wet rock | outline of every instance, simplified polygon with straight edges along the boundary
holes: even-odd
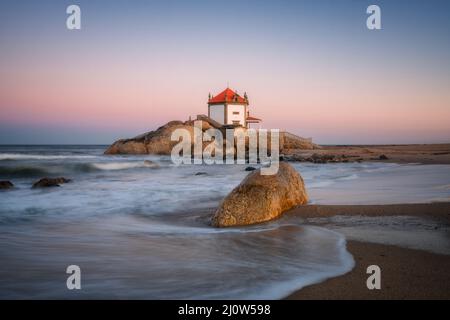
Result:
[[[0,181],[0,190],[4,190],[13,188],[14,186],[12,182],[8,181]]]
[[[61,184],[70,182],[71,180],[63,177],[59,177],[57,178],[43,178],[38,181],[34,183],[32,187],[35,188],[55,187],[59,187],[60,185]]]
[[[286,162],[287,161],[296,162],[309,162],[319,164],[331,163],[348,162],[350,161],[350,157],[346,155],[338,156],[331,154],[321,154],[315,153],[310,156],[302,156],[297,154],[293,154],[285,157]]]
[[[225,198],[215,213],[212,219],[212,225],[218,227],[223,227],[247,225],[268,221],[276,218],[286,211],[297,205],[306,204],[308,199],[303,180],[299,173],[289,164],[285,162],[280,162],[278,172],[273,175],[261,175],[259,169],[252,172]]]
[[[153,167],[151,168],[159,167],[159,165],[157,163],[150,160],[144,160],[144,165],[147,167]]]

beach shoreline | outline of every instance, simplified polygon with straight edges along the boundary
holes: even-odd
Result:
[[[450,299],[450,275],[448,271],[450,267],[450,256],[436,254],[420,250],[403,248],[396,246],[354,241],[347,241],[347,250],[354,256],[355,266],[353,270],[344,275],[329,279],[323,282],[306,287],[294,292],[285,298],[289,300],[330,300],[403,299]],[[371,265],[378,265],[381,269],[381,290],[369,290],[366,285],[367,278],[371,275],[366,273],[366,268]]]
[[[347,240],[347,250],[353,255],[355,262],[355,268],[347,274],[297,290],[285,298],[290,300],[319,299],[450,299],[450,255],[437,254],[422,250],[413,249],[393,245]],[[414,216],[432,219],[443,224],[450,224],[450,203],[441,203],[392,205],[328,205],[311,205],[295,208],[287,213],[304,218],[319,217],[331,217],[340,215],[381,216]],[[365,282],[369,276],[366,272],[366,268],[371,265],[379,265],[381,269],[381,290],[368,290]]]
[[[329,205],[311,204],[298,206],[285,212],[286,215],[294,215],[305,218],[330,217],[340,215],[353,216],[351,215],[370,216],[415,216],[427,218],[432,218],[442,222],[450,223],[450,202],[433,202],[431,203],[392,204],[368,205]]]
[[[379,162],[403,164],[450,164],[450,143],[443,143],[441,144],[406,144],[384,145],[321,145],[319,149],[310,150],[302,149],[297,149],[287,150],[283,153],[289,158],[296,158],[300,160],[315,157],[325,159],[334,158],[330,162]]]

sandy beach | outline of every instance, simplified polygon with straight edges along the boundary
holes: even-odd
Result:
[[[432,217],[444,223],[450,223],[450,202],[437,202],[435,203],[401,204],[379,205],[307,205],[295,208],[285,213],[288,214],[298,215],[304,218],[315,217],[330,217],[338,215],[351,215],[374,216],[411,216]]]
[[[450,265],[450,256],[434,254],[419,250],[407,249],[394,246],[349,241],[346,246],[354,257],[356,264],[355,268],[348,274],[328,280],[319,284],[306,287],[288,296],[287,299],[408,299],[450,299],[450,276],[448,272]],[[366,286],[366,280],[369,275],[366,272],[366,267],[375,263],[381,267],[381,290],[368,290]]]
[[[409,163],[432,164],[450,164],[450,144],[410,144],[406,145],[334,145],[321,146],[321,149],[307,150],[292,150],[289,154],[294,154],[306,158],[310,157],[314,154],[321,156],[334,156],[337,158],[344,158],[349,161],[380,161],[392,163]],[[384,155],[386,159],[379,160]]]
[[[289,295],[286,299],[450,299],[450,256],[393,245],[347,240],[347,249],[354,256],[355,266],[352,271],[342,276],[327,280],[321,283],[306,287]],[[351,161],[376,162],[385,162],[403,164],[411,163],[424,164],[450,164],[450,144],[434,144],[418,145],[324,146],[313,153],[321,155],[332,155],[347,158]],[[440,225],[450,225],[450,203],[444,202],[431,203],[378,205],[308,205],[293,209],[288,214],[298,215],[303,218],[330,218],[338,216],[387,217],[412,216],[431,219]],[[367,276],[366,267],[373,264],[379,265],[382,273],[382,290],[368,290],[366,286]],[[312,156],[312,152],[304,150],[294,152],[304,157]],[[381,154],[387,157],[380,161]]]
[[[404,248],[397,246],[364,242],[349,240],[346,247],[355,259],[355,266],[352,271],[342,276],[330,279],[321,283],[306,287],[288,296],[287,299],[450,299],[450,256],[432,253],[427,251]],[[297,215],[304,218],[311,217],[330,217],[339,215],[384,216],[413,216],[430,218],[443,225],[450,223],[450,203],[432,203],[430,204],[383,205],[330,206],[312,205],[301,207],[291,210],[289,214]],[[366,267],[374,264],[379,265],[381,269],[381,290],[368,290],[366,286],[367,276]]]

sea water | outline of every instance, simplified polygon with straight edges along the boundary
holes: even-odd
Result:
[[[291,216],[260,225],[242,228],[215,229],[209,226],[209,218],[222,199],[248,174],[243,165],[194,165],[174,166],[168,156],[103,156],[106,146],[1,146],[0,151],[0,180],[10,179],[15,185],[14,189],[0,192],[0,298],[125,298],[148,299],[235,299],[248,298],[263,299],[280,298],[301,287],[351,271],[354,264],[353,257],[346,251],[344,234]],[[430,166],[383,164],[332,164],[320,165],[295,163],[295,167],[303,175],[312,203],[395,203],[445,201],[449,199],[450,181],[449,166]],[[45,176],[63,176],[74,181],[60,187],[32,190],[32,183]],[[80,266],[82,273],[82,289],[69,291],[66,287],[66,267],[73,264]]]

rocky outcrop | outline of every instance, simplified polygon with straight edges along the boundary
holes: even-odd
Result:
[[[105,152],[105,154],[153,154],[170,155],[173,146],[179,142],[171,141],[171,135],[173,131],[180,128],[187,129],[193,135],[193,127],[189,122],[175,121],[171,121],[156,130],[141,135],[131,139],[121,139],[112,144]]]
[[[212,225],[216,227],[225,227],[247,225],[259,223],[271,220],[278,217],[285,211],[295,206],[299,205],[306,204],[308,200],[303,180],[299,173],[289,164],[285,162],[280,162],[277,174],[273,175],[261,175],[259,169],[252,172],[225,198],[215,213],[212,219]]]
[[[175,141],[171,141],[171,135],[173,131],[180,128],[187,129],[191,135],[191,140],[193,143],[194,121],[190,120],[185,122],[179,121],[171,121],[154,131],[145,133],[130,139],[122,139],[115,142],[105,151],[105,154],[153,154],[170,155],[172,148],[179,142]],[[280,132],[280,152],[293,149],[318,149],[320,147],[312,143],[311,139],[302,138],[287,132]],[[205,116],[198,116],[202,123],[202,131],[204,132],[211,128],[221,129],[224,137],[226,136],[224,128],[215,121]],[[270,150],[270,139],[268,136],[268,145],[267,149]],[[210,143],[208,142],[203,142],[203,148]],[[248,147],[248,136],[245,143]]]
[[[145,144],[140,141],[135,141],[131,139],[122,139],[117,141],[112,145],[105,151],[105,154],[146,154],[148,153]]]
[[[63,177],[60,177],[56,178],[43,178],[33,184],[33,188],[37,188],[54,187],[59,187],[60,185],[61,184],[70,182],[71,180]]]
[[[322,148],[318,145],[313,143],[311,138],[305,138],[283,131],[284,132],[280,132],[280,151],[283,152],[290,150],[307,150],[320,149]]]
[[[318,164],[333,163],[339,163],[356,162],[360,161],[359,156],[348,156],[344,154],[343,155],[323,154],[319,154],[315,153],[311,155],[300,155],[296,154],[288,155],[284,155],[283,158],[284,160],[294,162],[309,162]]]
[[[13,188],[14,186],[12,182],[8,181],[0,181],[0,190],[4,190]]]

